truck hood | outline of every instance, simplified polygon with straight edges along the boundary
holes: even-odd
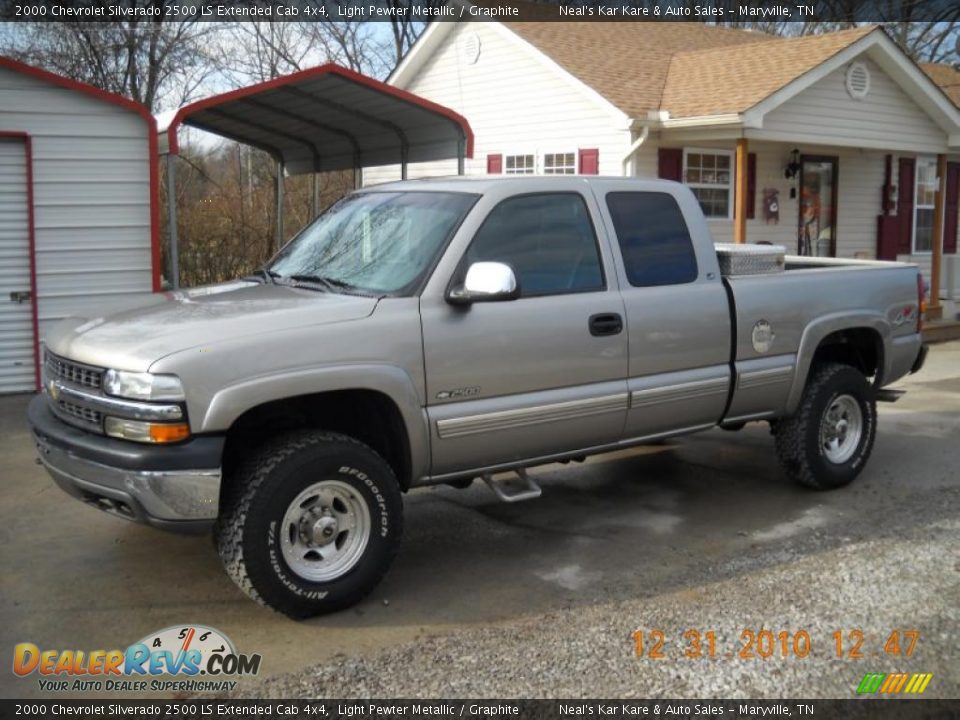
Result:
[[[46,346],[55,354],[86,364],[135,371],[147,371],[150,365],[163,357],[176,352],[213,345],[220,341],[248,336],[267,343],[270,333],[298,327],[316,326],[368,317],[376,307],[377,298],[337,294],[284,286],[235,281],[229,283],[149,296],[132,308],[99,317],[66,319],[52,328],[45,339]]]

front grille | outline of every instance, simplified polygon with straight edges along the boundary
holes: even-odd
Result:
[[[96,410],[62,400],[58,400],[55,407],[59,414],[96,426],[99,429],[102,419],[101,413]]]
[[[72,384],[95,390],[100,390],[102,383],[103,369],[87,366],[64,359],[47,352],[45,362],[48,379],[60,379]]]

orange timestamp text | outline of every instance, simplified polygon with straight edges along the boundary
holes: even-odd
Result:
[[[709,658],[732,659],[806,658],[814,652],[813,634],[806,629],[780,630],[765,628],[744,628],[734,642],[720,636],[716,630],[690,629],[671,635],[660,629],[636,629],[632,635],[635,657],[658,660],[677,655],[692,659]],[[820,652],[839,658],[853,660],[882,655],[908,658],[913,655],[920,637],[920,630],[896,628],[886,633],[878,633],[876,637],[867,635],[860,629],[836,630],[827,638],[822,638],[815,645],[825,648]]]

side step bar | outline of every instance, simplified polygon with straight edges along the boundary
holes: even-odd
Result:
[[[511,477],[500,480],[494,480],[491,474],[485,474],[481,476],[483,480],[491,490],[501,501],[510,503],[533,499],[540,497],[542,493],[542,489],[533,479],[529,477],[526,470],[522,468],[515,471],[515,477]]]
[[[876,392],[875,396],[877,401],[893,403],[900,399],[907,391],[884,388]]]

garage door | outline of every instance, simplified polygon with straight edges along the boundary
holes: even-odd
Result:
[[[35,390],[34,349],[32,307],[30,300],[30,262],[26,148],[23,140],[0,138],[0,394]]]

